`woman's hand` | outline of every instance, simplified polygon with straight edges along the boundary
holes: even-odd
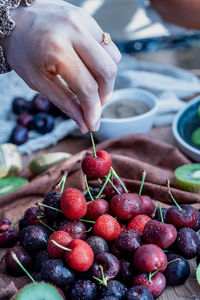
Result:
[[[47,97],[70,117],[75,120],[83,133],[87,133],[88,129],[94,130],[98,130],[101,113],[101,107],[105,102],[107,97],[112,91],[117,71],[117,65],[120,60],[120,54],[117,48],[113,42],[108,45],[100,45],[103,40],[103,31],[94,20],[81,9],[60,0],[36,0],[30,7],[19,7],[11,12],[11,17],[16,21],[16,26],[11,35],[6,38],[2,39],[4,51],[8,62],[13,69],[22,77],[29,86],[43,94]],[[57,75],[61,75],[62,79],[61,81]]]

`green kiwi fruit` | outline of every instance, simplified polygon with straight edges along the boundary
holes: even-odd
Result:
[[[191,140],[195,145],[200,146],[200,127],[199,127],[193,131],[191,138]]]
[[[32,160],[29,164],[29,168],[32,174],[34,175],[38,175],[47,170],[51,167],[67,159],[71,156],[71,154],[64,152],[56,152],[52,153],[49,153],[43,154],[39,157]]]
[[[50,284],[43,282],[39,282],[41,283],[32,283],[28,285],[27,285],[16,293],[11,299],[12,300],[63,300],[63,298],[56,288]]]
[[[27,184],[28,182],[29,181],[23,178],[17,177],[7,177],[5,178],[1,178],[0,181],[0,196],[2,196],[10,193],[16,190],[21,188]]]
[[[197,115],[200,119],[200,104],[197,109]]]
[[[195,163],[193,164],[187,164],[180,167],[176,169],[174,174],[175,176],[175,186],[180,189],[196,193],[200,193],[200,164]]]

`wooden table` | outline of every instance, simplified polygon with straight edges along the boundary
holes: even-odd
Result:
[[[195,259],[190,261],[191,271],[191,275],[189,279],[185,284],[177,287],[167,287],[163,294],[157,299],[161,300],[165,300],[196,299],[200,299],[200,288],[197,283],[195,276],[196,263]],[[73,154],[82,150],[90,146],[90,141],[86,138],[76,138],[68,137],[61,141],[56,145],[44,150],[38,151],[34,153],[30,156],[23,156],[23,164],[25,168],[29,162],[33,158],[38,156],[43,153],[47,152],[66,151]],[[176,145],[175,141],[172,134],[171,128],[172,127],[168,126],[166,127],[154,128],[150,131],[150,135],[153,137],[165,142],[167,142],[173,145]]]

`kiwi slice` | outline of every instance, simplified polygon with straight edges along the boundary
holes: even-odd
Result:
[[[174,174],[175,176],[175,186],[180,189],[196,193],[200,193],[200,164],[194,164],[187,164],[180,167],[176,169]]]
[[[63,298],[56,288],[50,284],[43,282],[39,283],[34,283],[27,285],[16,293],[11,299],[12,300],[63,300]]]
[[[27,184],[28,182],[29,181],[23,178],[17,177],[8,177],[0,179],[0,196],[2,196],[10,193],[16,190],[21,188]]]
[[[32,160],[29,164],[29,168],[32,174],[34,175],[38,175],[47,170],[51,167],[67,159],[71,156],[71,154],[64,152],[56,152],[52,153],[48,153],[44,154],[37,158]]]
[[[200,146],[200,127],[197,128],[197,129],[193,131],[191,138],[191,140],[195,145]]]
[[[197,115],[200,119],[200,104],[197,109]]]

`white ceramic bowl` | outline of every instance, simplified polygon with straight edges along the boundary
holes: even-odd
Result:
[[[200,122],[199,118],[197,116],[197,108],[200,104],[200,96],[198,96],[193,99],[193,100],[189,102],[188,106],[178,113],[174,119],[172,128],[173,134],[177,142],[179,147],[182,151],[196,162],[200,162],[200,147],[194,146],[190,140],[191,133],[199,126]]]
[[[110,97],[109,102],[104,106],[102,110],[103,110],[112,103],[116,101],[121,101],[121,104],[125,100],[135,100],[143,102],[149,106],[150,110],[140,115],[126,118],[102,118],[100,127],[99,131],[95,133],[97,139],[101,141],[106,139],[113,138],[125,135],[139,133],[147,133],[152,127],[153,123],[157,110],[157,100],[155,96],[151,93],[147,91],[140,89],[129,88],[125,89],[115,90]]]

